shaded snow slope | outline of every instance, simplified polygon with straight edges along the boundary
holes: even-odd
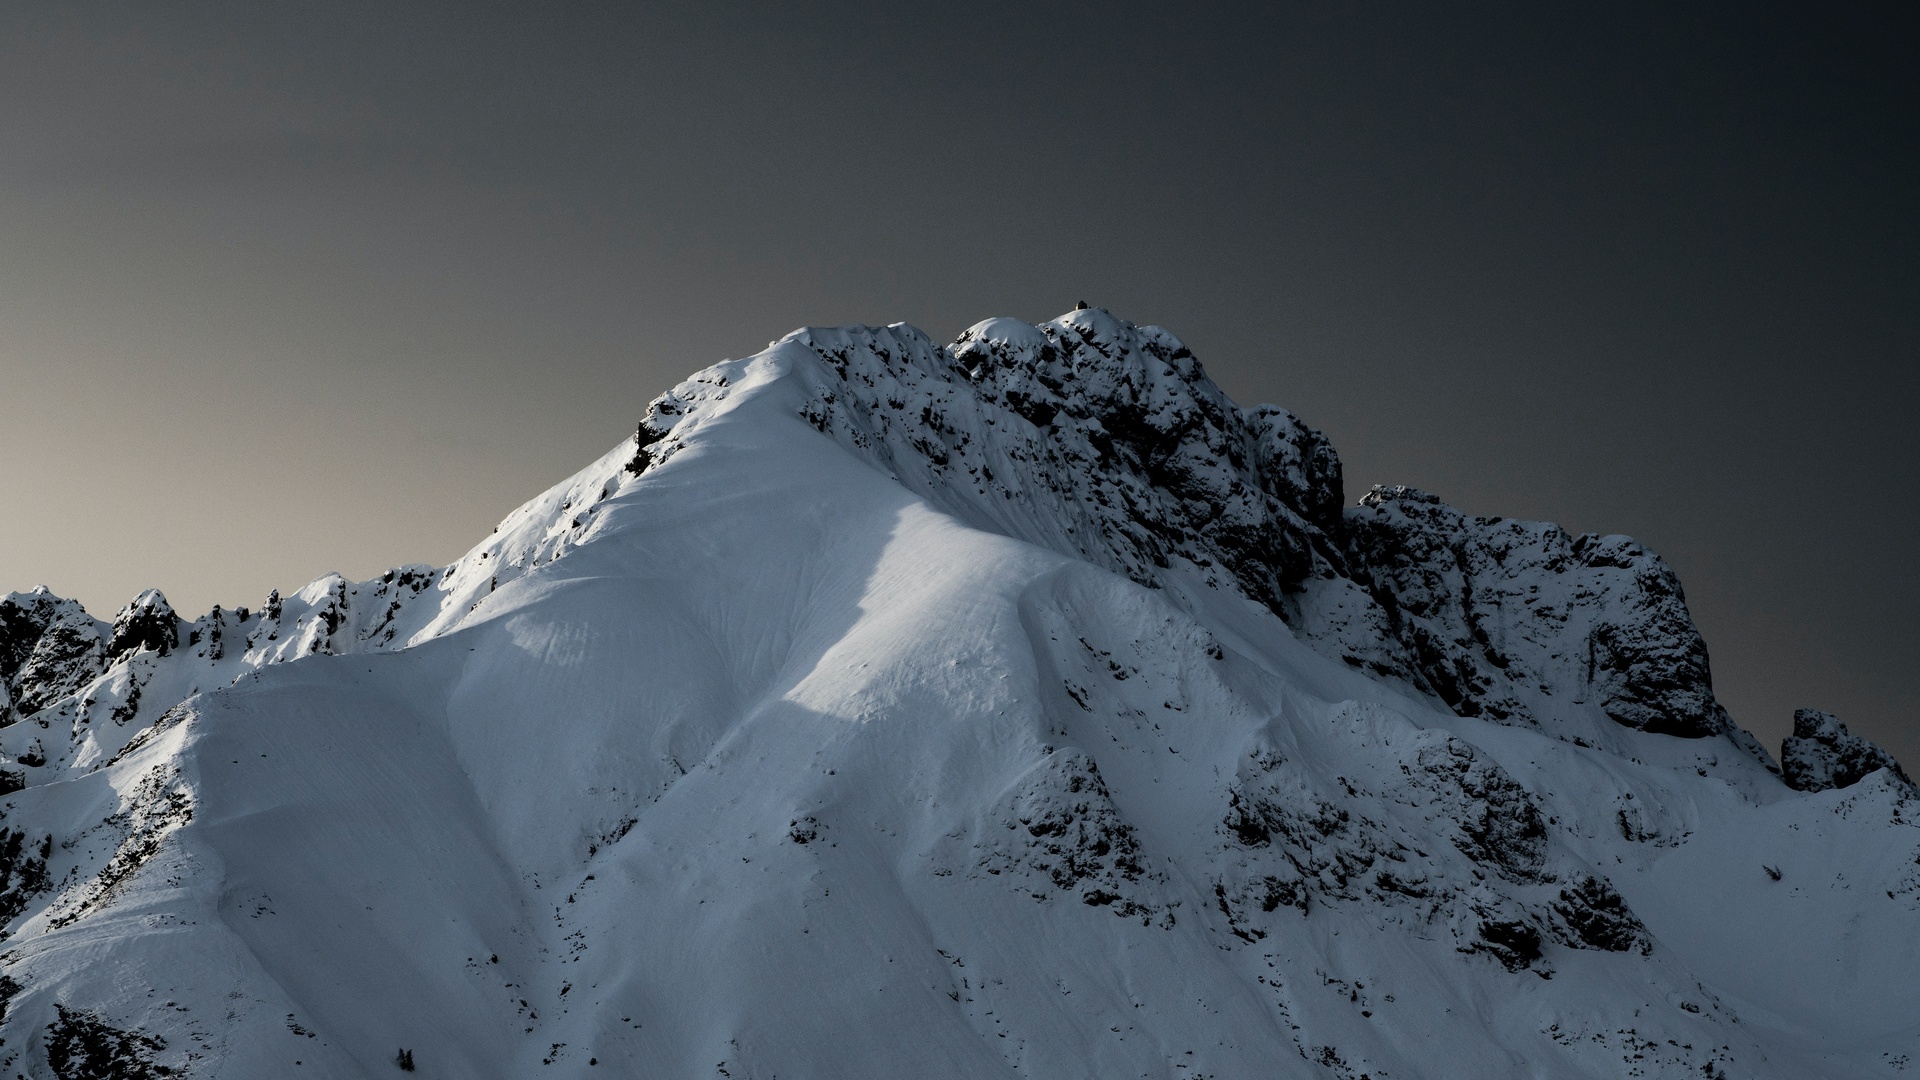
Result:
[[[148,593],[108,626],[44,592],[0,604],[0,664],[10,692],[0,883],[8,934],[0,961],[0,1076],[385,1076],[404,1047],[422,1076],[1838,1077],[1900,1075],[1920,1043],[1908,1010],[1920,948],[1920,845],[1913,788],[1885,767],[1842,789],[1794,792],[1712,702],[1704,654],[1665,567],[1631,542],[1458,517],[1413,492],[1379,492],[1345,513],[1332,448],[1285,412],[1233,408],[1169,334],[1084,311],[1036,328],[992,320],[943,351],[908,327],[809,330],[701,373],[655,403],[637,437],[526,506],[450,568],[411,568],[359,585],[329,577],[258,612],[218,612],[188,624]]]

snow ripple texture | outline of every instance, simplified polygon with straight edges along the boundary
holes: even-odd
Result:
[[[631,439],[517,511],[453,565],[402,567],[365,583],[328,575],[290,594],[185,620],[151,590],[106,622],[44,589],[0,597],[0,1076],[266,1076],[1057,1077],[1847,1077],[1904,1075],[1920,1045],[1909,1011],[1920,966],[1920,802],[1897,762],[1826,713],[1803,711],[1778,765],[1713,699],[1707,653],[1672,571],[1633,540],[1464,514],[1412,488],[1375,488],[1349,507],[1334,447],[1288,411],[1235,406],[1172,333],[1086,308],[1039,325],[988,319],[943,348],[910,326],[813,328],[699,373],[653,402]]]

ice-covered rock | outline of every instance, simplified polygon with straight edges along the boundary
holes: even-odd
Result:
[[[1313,571],[1316,545],[1325,559],[1335,552],[1323,529],[1337,523],[1342,481],[1338,457],[1324,437],[1279,408],[1239,409],[1208,379],[1187,347],[1163,328],[1130,324],[1091,307],[1035,327],[1002,318],[971,326],[947,351],[910,326],[811,328],[790,338],[822,359],[831,379],[810,378],[812,393],[801,409],[809,422],[963,520],[1095,562],[1144,584],[1156,584],[1176,562],[1213,584],[1233,587],[1279,612],[1286,594]],[[676,410],[686,407],[678,393],[661,400]]]

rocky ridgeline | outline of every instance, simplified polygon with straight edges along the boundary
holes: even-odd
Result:
[[[1282,408],[1235,406],[1174,334],[1086,307],[1036,327],[1007,318],[983,321],[943,348],[911,326],[811,328],[789,336],[821,362],[796,374],[807,390],[803,419],[965,522],[1087,560],[1155,588],[1184,578],[1239,592],[1272,610],[1321,653],[1441,700],[1457,714],[1540,728],[1574,704],[1626,728],[1689,738],[1723,737],[1771,767],[1771,758],[1714,700],[1706,644],[1691,621],[1679,580],[1659,557],[1625,536],[1574,535],[1549,523],[1469,516],[1414,488],[1377,486],[1348,508],[1339,456],[1325,436]],[[608,480],[590,468],[559,505],[524,508],[536,515],[444,571],[413,565],[359,585],[328,574],[284,601],[276,591],[259,611],[217,609],[189,624],[149,589],[106,624],[44,589],[0,598],[0,727],[31,718],[44,735],[0,731],[0,750],[16,764],[0,784],[34,782],[32,770],[78,758],[98,715],[120,728],[173,704],[141,697],[161,667],[190,672],[181,691],[210,689],[258,666],[306,655],[404,646],[401,611],[431,585],[477,602],[501,582],[582,540],[594,508],[627,476],[667,461],[732,392],[723,364],[696,375],[651,403],[624,467]],[[1812,725],[1788,742],[1806,784],[1855,775],[1864,762],[1893,760],[1864,739]],[[1595,732],[1562,721],[1552,733],[1584,744]]]
[[[180,618],[159,590],[145,590],[108,623],[91,617],[77,601],[59,597],[44,589],[0,595],[0,789],[10,790],[55,779],[69,768],[93,769],[107,763],[155,719],[191,695],[232,683],[249,670],[306,656],[380,650],[407,643],[399,634],[399,614],[440,578],[438,570],[411,565],[358,585],[331,573],[286,598],[273,590],[259,610],[216,608],[191,622]]]
[[[1457,714],[1524,723],[1546,713],[1543,698],[1594,706],[1608,719],[1625,727],[1688,738],[1725,736],[1764,761],[1767,755],[1749,735],[1734,724],[1713,696],[1706,644],[1690,619],[1679,580],[1659,557],[1625,536],[1572,535],[1554,524],[1467,516],[1428,493],[1405,487],[1376,487],[1344,515],[1342,540],[1353,579],[1374,603],[1353,617],[1331,617],[1313,626],[1325,643],[1338,643],[1346,660],[1400,672],[1447,703]],[[1346,600],[1342,582],[1324,582],[1320,590]]]

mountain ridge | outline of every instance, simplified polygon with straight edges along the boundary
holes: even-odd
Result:
[[[988,319],[944,350],[910,327],[810,328],[696,374],[652,403],[633,438],[524,506],[448,568],[406,567],[357,585],[333,574],[261,608],[182,620],[151,590],[107,625],[43,591],[0,601],[0,674],[7,679],[4,1016],[10,1064],[75,1076],[86,1045],[195,1075],[269,1075],[295,1046],[321,1075],[372,1076],[406,1045],[426,1070],[480,1076],[617,1066],[637,1075],[1093,1075],[1124,1069],[1160,1075],[1467,1076],[1549,1067],[1558,1074],[1896,1075],[1913,1035],[1888,1009],[1913,950],[1920,875],[1870,852],[1913,845],[1912,786],[1882,750],[1811,719],[1788,775],[1713,702],[1705,652],[1671,571],[1632,541],[1465,515],[1411,489],[1376,489],[1347,509],[1332,445],[1284,409],[1234,407],[1174,335],[1087,308],[1038,326]],[[1748,953],[1790,917],[1804,923],[1799,945],[1757,970]],[[1822,886],[1815,864],[1884,885],[1885,903]],[[1885,955],[1821,975],[1805,961],[1852,953],[1870,932]],[[123,959],[106,981],[62,957],[104,949]],[[213,1023],[218,984],[254,1003]],[[179,966],[179,935],[225,962]],[[398,1001],[373,973],[386,971],[426,1003]],[[1700,923],[1703,883],[1727,909]],[[364,987],[347,1001],[317,976]],[[160,1000],[197,1001],[191,1023]]]

